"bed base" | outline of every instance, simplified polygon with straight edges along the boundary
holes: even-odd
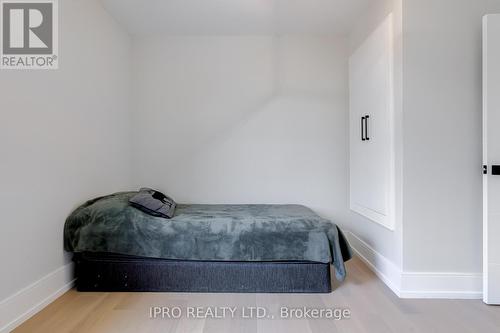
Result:
[[[75,263],[76,286],[78,291],[123,292],[186,292],[227,293],[331,293],[331,284],[330,265],[325,263],[305,262],[238,262],[170,260],[107,254],[85,253],[76,253],[73,259]]]

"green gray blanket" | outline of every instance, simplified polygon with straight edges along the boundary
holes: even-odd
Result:
[[[105,252],[156,258],[187,260],[234,261],[309,261],[333,264],[337,279],[343,280],[346,276],[344,261],[351,259],[351,250],[342,232],[331,222],[320,217],[306,207],[297,205],[193,205],[179,204],[172,219],[151,216],[129,205],[128,199],[138,192],[123,192],[95,199],[87,202],[75,210],[68,218],[65,224],[65,250],[73,252]]]

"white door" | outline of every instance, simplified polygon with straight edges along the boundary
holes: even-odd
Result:
[[[484,96],[483,109],[483,157],[484,167],[483,190],[483,293],[484,302],[488,304],[500,304],[500,14],[488,15],[484,17],[483,26],[483,92]]]

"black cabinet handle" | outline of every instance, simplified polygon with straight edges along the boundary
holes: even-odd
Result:
[[[365,125],[365,140],[370,140],[369,135],[369,127],[368,125],[369,115],[367,115],[364,117]]]
[[[361,117],[361,140],[364,141],[365,141],[365,117]]]

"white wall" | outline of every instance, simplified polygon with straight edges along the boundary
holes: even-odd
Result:
[[[481,139],[481,17],[488,12],[500,12],[500,2],[493,0],[470,1],[466,0],[380,0],[370,9],[350,36],[351,50],[356,47],[381,19],[391,10],[399,13],[401,27],[399,37],[395,40],[399,46],[396,63],[400,70],[396,104],[400,109],[398,123],[399,184],[399,222],[394,234],[370,222],[359,218],[352,219],[352,231],[357,236],[352,243],[366,253],[374,268],[387,277],[386,282],[402,297],[430,297],[475,298],[481,295],[482,236]]]
[[[396,209],[395,230],[392,231],[360,215],[352,213],[349,220],[349,230],[357,237],[352,240],[354,246],[361,250],[364,246],[369,246],[369,251],[374,252],[389,261],[388,265],[374,258],[369,258],[374,266],[384,274],[391,275],[391,269],[400,270],[402,265],[402,237],[403,227],[401,215],[402,211],[402,130],[401,122],[402,111],[402,0],[375,0],[358,21],[358,25],[352,31],[349,36],[350,50],[351,55],[375,29],[392,12],[394,16],[394,75],[395,97],[395,140],[396,150],[395,154],[396,166]],[[367,257],[374,254],[361,253]],[[385,266],[394,266],[390,269]]]
[[[236,36],[232,37],[162,37],[133,40],[133,81],[135,105],[133,115],[133,178],[136,186],[154,186],[173,196],[178,202],[213,203],[302,203],[342,224],[346,221],[348,192],[347,99],[347,47],[345,40],[330,37],[294,36],[279,37],[263,36]]]
[[[0,260],[3,268],[0,277],[0,302],[21,289],[56,271],[69,262],[63,251],[63,226],[66,217],[76,205],[91,197],[127,188],[130,184],[129,127],[129,64],[130,40],[102,8],[100,2],[93,0],[59,0],[60,20],[60,69],[51,71],[0,71],[0,185],[0,205],[2,229],[0,233]],[[6,312],[14,309],[10,299],[0,305],[11,304],[6,309],[0,308],[0,329],[5,324]],[[34,302],[41,300],[27,299]]]
[[[487,13],[500,12],[500,0],[404,0],[404,185],[404,270],[409,271],[440,272],[481,272],[482,259],[481,118],[481,17]]]
[[[351,230],[359,239],[389,261],[398,270],[405,272],[481,272],[481,69],[480,56],[481,16],[488,12],[500,12],[498,0],[381,0],[372,4],[348,39],[314,36],[153,37],[134,40],[132,47],[128,38],[95,0],[60,0],[60,69],[56,71],[0,71],[0,156],[0,205],[3,227],[0,236],[0,259],[10,270],[0,278],[0,301],[70,262],[62,250],[62,229],[65,217],[79,202],[97,195],[139,186],[155,186],[182,202],[233,203],[302,203]],[[396,86],[404,89],[396,93],[398,153],[403,164],[398,166],[398,219],[394,233],[348,210],[348,124],[347,57],[391,10],[396,14]],[[129,90],[131,59],[132,63],[132,94]],[[130,108],[133,124],[128,123]]]

